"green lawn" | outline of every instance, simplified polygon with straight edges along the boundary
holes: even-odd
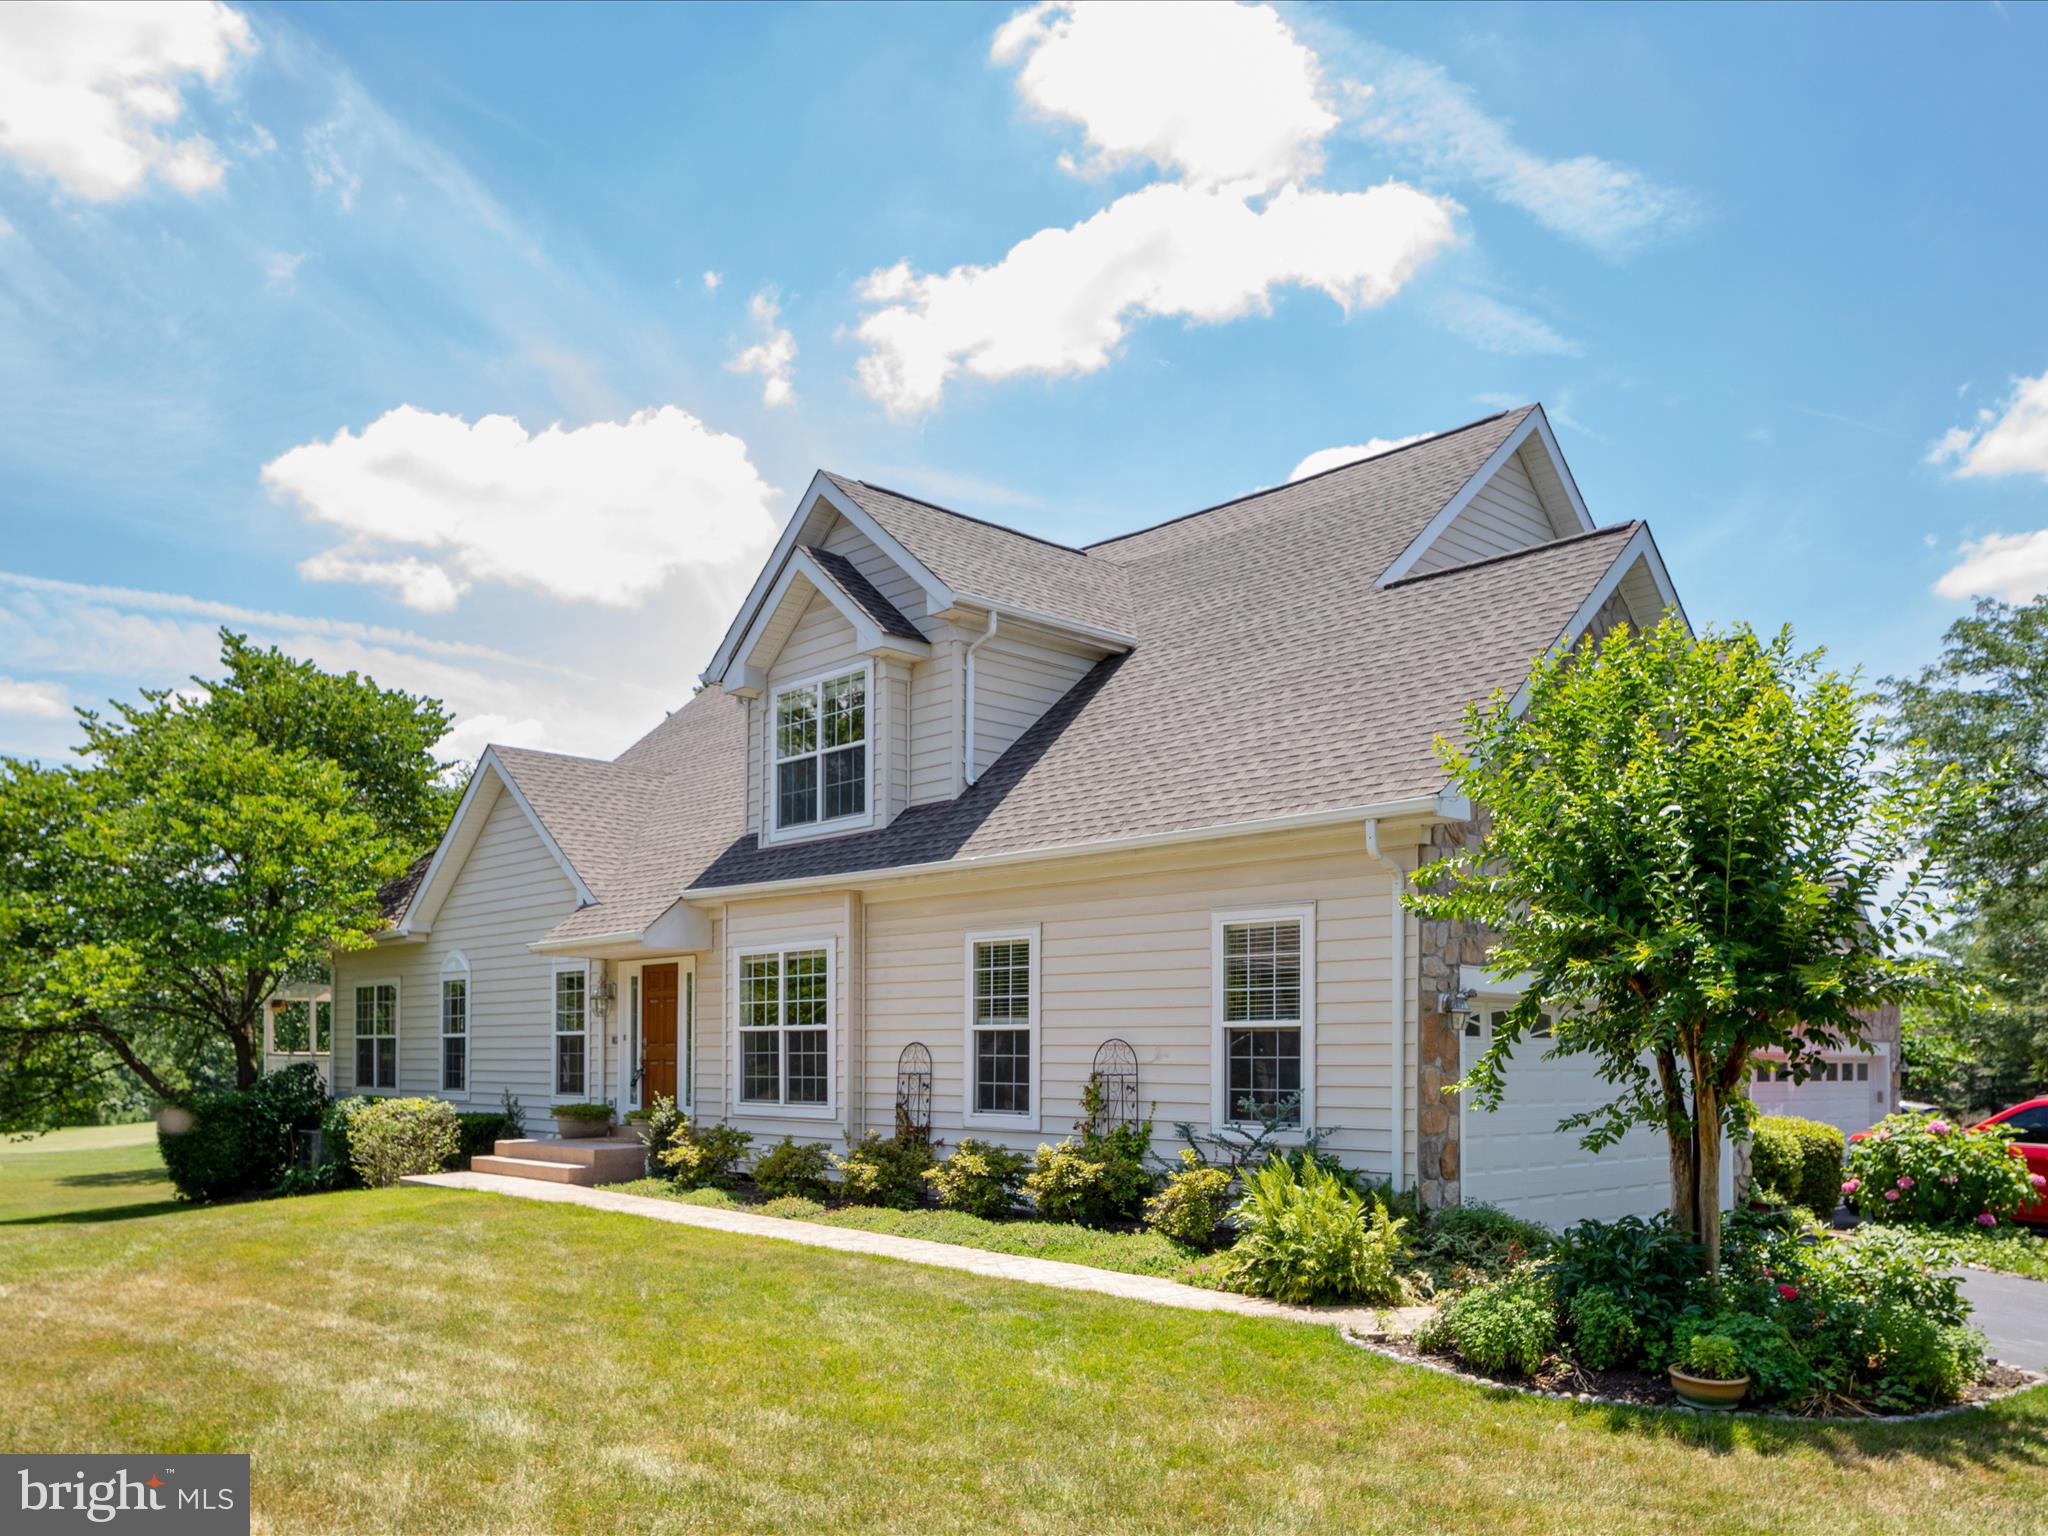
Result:
[[[342,1194],[203,1210],[163,1209],[135,1146],[87,1145],[0,1155],[0,1418],[8,1450],[250,1451],[258,1530],[330,1532],[950,1531],[1027,1532],[1654,1531],[1982,1532],[2037,1528],[2048,1501],[2048,1392],[1937,1424],[1847,1427],[1701,1421],[1505,1397],[1379,1359],[1317,1327],[1161,1309],[569,1208],[435,1189]]]

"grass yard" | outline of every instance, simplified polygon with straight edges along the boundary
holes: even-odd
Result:
[[[981,1532],[1678,1531],[1970,1532],[2037,1528],[2048,1502],[2048,1391],[1952,1420],[1912,1426],[1812,1426],[1704,1421],[1506,1397],[1378,1359],[1316,1327],[1161,1309],[574,1209],[435,1189],[353,1193],[200,1210],[164,1207],[142,1143],[93,1144],[95,1134],[0,1154],[0,1419],[7,1450],[250,1451],[258,1530],[278,1532],[976,1531]]]
[[[2008,1225],[1995,1231],[1966,1233],[1955,1240],[1960,1262],[2041,1280],[2048,1280],[2048,1235],[2026,1227]]]

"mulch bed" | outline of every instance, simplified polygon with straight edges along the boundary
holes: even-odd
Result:
[[[1363,1342],[1385,1355],[1460,1377],[1479,1385],[1499,1387],[1548,1397],[1635,1407],[1700,1411],[1680,1402],[1667,1377],[1634,1370],[1593,1371],[1575,1364],[1552,1362],[1546,1370],[1528,1378],[1507,1379],[1488,1377],[1450,1356],[1425,1353],[1407,1339],[1381,1338]],[[1745,1406],[1737,1411],[1743,1416],[1844,1420],[1899,1421],[1937,1416],[2002,1398],[2042,1381],[2034,1372],[1994,1362],[1967,1390],[1959,1403],[1932,1410],[1893,1415],[1878,1411],[1792,1415],[1780,1409]]]

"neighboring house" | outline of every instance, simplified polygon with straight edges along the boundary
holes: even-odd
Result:
[[[1760,1056],[1752,1067],[1751,1098],[1760,1112],[1773,1115],[1795,1115],[1831,1124],[1850,1134],[1868,1128],[1898,1107],[1901,1095],[1900,1021],[1897,1005],[1889,1005],[1869,1016],[1867,1051],[1826,1052],[1820,1069],[1803,1083],[1793,1082],[1780,1053]]]
[[[435,1094],[487,1108],[509,1089],[538,1124],[550,1103],[594,1099],[631,1107],[671,1092],[698,1115],[751,1129],[758,1151],[784,1135],[833,1143],[894,1127],[899,1099],[928,1095],[937,1138],[981,1137],[1026,1150],[1069,1131],[1097,1061],[1135,1062],[1134,1102],[1171,1156],[1175,1121],[1212,1126],[1291,1096],[1343,1161],[1439,1201],[1495,1199],[1550,1221],[1663,1207],[1669,1184],[1661,1138],[1643,1132],[1596,1158],[1554,1128],[1561,1115],[1605,1096],[1586,1065],[1518,1057],[1503,1110],[1486,1114],[1446,1096],[1511,994],[1482,974],[1484,935],[1406,916],[1397,897],[1417,864],[1470,833],[1470,808],[1446,789],[1433,740],[1456,729],[1467,701],[1521,687],[1533,656],[1621,621],[1649,625],[1678,600],[1645,523],[1594,526],[1540,408],[1532,406],[1076,550],[852,479],[817,475],[687,704],[613,762],[490,747],[438,850],[386,893],[391,926],[373,949],[337,958],[337,1090]]]

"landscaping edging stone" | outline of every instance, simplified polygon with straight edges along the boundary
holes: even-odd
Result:
[[[1634,1412],[1683,1414],[1713,1420],[1739,1419],[1772,1421],[1790,1424],[1889,1425],[1942,1419],[1985,1408],[2041,1385],[2048,1377],[2022,1367],[2006,1366],[2027,1378],[2019,1383],[1974,1400],[1910,1414],[1888,1415],[1798,1415],[1772,1409],[1701,1410],[1682,1403],[1638,1403],[1588,1392],[1559,1391],[1505,1382],[1464,1370],[1449,1361],[1403,1353],[1341,1324],[1337,1333],[1348,1343],[1403,1365],[1427,1370],[1479,1387],[1538,1399],[1622,1408]]]

